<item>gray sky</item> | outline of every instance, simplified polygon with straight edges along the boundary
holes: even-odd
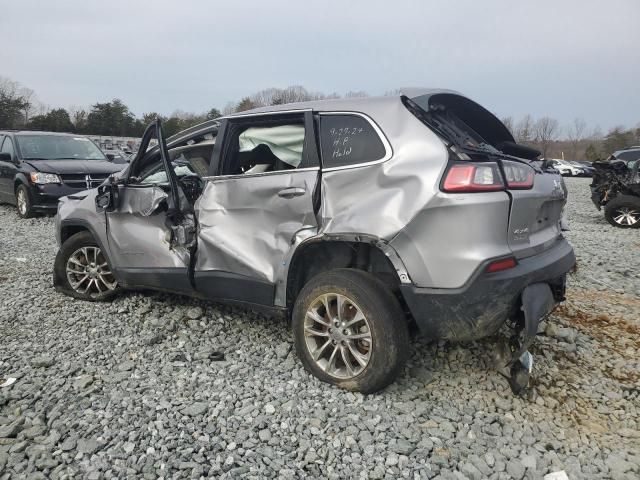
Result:
[[[33,89],[41,101],[52,106],[86,105],[119,97],[138,115],[154,110],[167,115],[177,109],[200,113],[268,87],[299,85],[324,93],[363,90],[374,96],[406,85],[458,89],[501,116],[554,116],[564,124],[582,116],[591,127],[634,126],[640,122],[640,0],[586,0],[378,1],[251,0],[241,1],[173,1],[3,0],[0,11],[0,74]]]

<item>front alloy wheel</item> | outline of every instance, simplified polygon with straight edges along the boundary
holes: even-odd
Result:
[[[632,207],[619,207],[613,212],[612,216],[614,220],[617,224],[621,226],[630,227],[634,225],[640,221],[640,210],[636,209]]]
[[[76,298],[93,301],[110,299],[117,290],[119,286],[105,255],[89,231],[82,231],[73,235],[64,241],[57,254],[54,265],[54,286],[63,293]]]
[[[29,218],[33,216],[30,197],[26,186],[20,184],[16,191],[16,203],[19,216],[23,218]]]
[[[102,294],[106,292],[115,290],[117,283],[112,273],[104,256],[99,248],[95,246],[85,246],[78,249],[68,258],[66,266],[66,273],[69,284],[73,290],[80,294],[93,296]]]
[[[640,228],[640,198],[632,195],[618,195],[612,199],[606,204],[605,211],[605,219],[612,225],[621,228]]]

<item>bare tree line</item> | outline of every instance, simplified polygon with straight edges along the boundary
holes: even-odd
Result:
[[[569,160],[595,160],[608,157],[613,151],[631,146],[640,144],[640,123],[634,128],[628,129],[619,125],[611,129],[604,135],[598,125],[590,129],[586,121],[581,118],[575,118],[568,125],[562,126],[557,119],[546,116],[536,119],[532,115],[528,114],[516,121],[511,117],[502,118],[503,122],[512,133],[517,142],[532,146],[540,150],[545,158],[565,158]]]
[[[167,117],[155,112],[147,112],[137,118],[121,100],[115,99],[110,102],[97,103],[89,107],[73,105],[66,109],[58,108],[53,109],[39,101],[34,91],[8,78],[0,77],[0,128],[20,128],[63,131],[101,135],[139,136],[146,125],[156,118],[162,118],[168,135],[218,116],[261,107],[315,100],[369,96],[365,91],[350,91],[342,95],[336,92],[326,94],[322,92],[308,90],[303,86],[295,85],[284,88],[267,88],[246,96],[235,102],[228,102],[222,110],[211,108],[204,113],[195,113],[178,110]],[[597,127],[590,128],[584,119],[578,117],[563,127],[557,119],[547,116],[536,118],[528,114],[517,120],[512,117],[501,118],[503,122],[512,133],[517,142],[532,146],[540,150],[544,157],[593,160],[606,157],[612,152],[618,149],[640,144],[640,124],[630,129],[620,126],[612,128],[606,135]],[[399,90],[385,92],[385,96],[399,94]]]

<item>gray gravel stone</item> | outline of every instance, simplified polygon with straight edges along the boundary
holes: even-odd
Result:
[[[525,468],[523,464],[517,460],[513,459],[508,461],[506,465],[506,470],[509,475],[513,478],[517,480],[523,478],[525,472]]]
[[[14,438],[22,429],[24,422],[24,418],[20,418],[8,424],[4,425],[0,425],[0,438]]]
[[[134,362],[130,360],[122,362],[118,366],[118,370],[123,372],[127,372],[133,370],[135,366]]]
[[[33,367],[41,367],[46,368],[51,366],[54,365],[55,361],[56,360],[52,357],[47,355],[43,355],[34,358],[31,363]]]
[[[182,414],[190,416],[196,416],[204,414],[208,410],[209,406],[206,402],[197,402],[193,404],[186,407],[182,410]]]
[[[78,452],[85,454],[92,454],[96,452],[99,447],[99,445],[97,441],[93,439],[79,439],[77,442],[77,448]]]
[[[74,386],[78,389],[82,390],[86,388],[92,383],[93,383],[93,377],[90,375],[83,375],[79,377],[74,381]]]
[[[77,443],[76,439],[72,437],[67,437],[62,443],[60,447],[61,451],[67,451],[74,450],[76,447]]]
[[[186,315],[189,319],[194,320],[200,319],[204,314],[203,310],[201,307],[195,306],[197,307],[192,307],[187,310]]]
[[[277,357],[282,359],[286,358],[291,350],[292,347],[290,343],[286,342],[281,342],[275,349]]]
[[[405,455],[409,455],[416,449],[415,445],[401,438],[393,447],[393,451],[399,454]]]

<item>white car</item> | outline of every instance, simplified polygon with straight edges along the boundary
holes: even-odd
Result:
[[[557,159],[548,159],[548,163],[554,168],[560,172],[564,176],[582,176],[586,173],[584,168],[578,166],[571,162],[565,160]]]

